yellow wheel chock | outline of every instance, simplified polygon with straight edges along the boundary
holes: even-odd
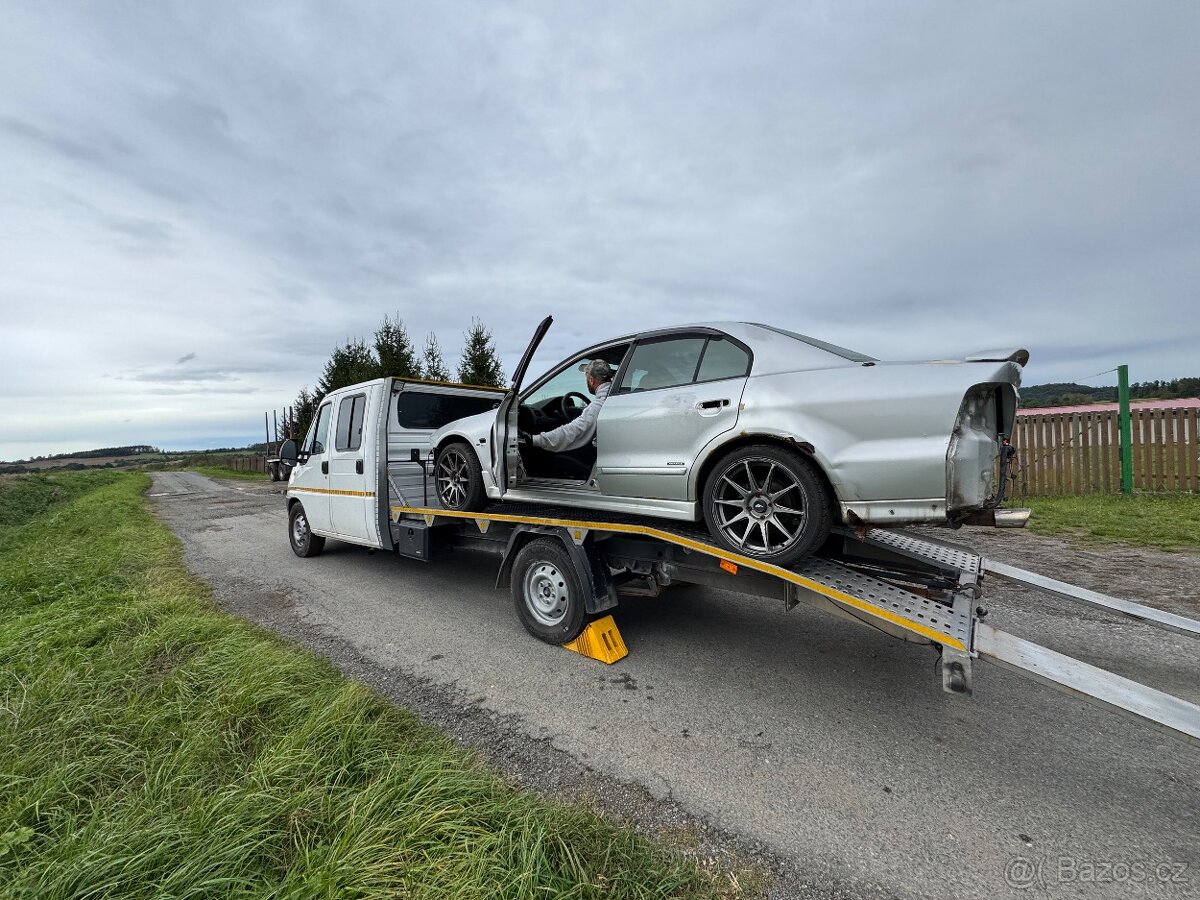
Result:
[[[612,615],[606,615],[588,624],[576,639],[562,645],[564,648],[607,664],[615,663],[629,654]]]

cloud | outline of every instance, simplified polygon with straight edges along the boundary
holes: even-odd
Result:
[[[124,415],[103,416],[69,441],[156,442],[156,431],[184,434],[198,420],[214,434],[254,433],[256,419],[314,382],[335,344],[371,333],[385,313],[400,313],[416,341],[436,331],[451,367],[472,315],[489,324],[510,371],[541,316],[557,317],[534,369],[612,335],[695,320],[747,319],[770,322],[883,357],[944,357],[987,346],[1029,346],[1029,382],[1063,380],[1129,362],[1136,380],[1194,375],[1200,320],[1191,312],[1200,275],[1200,185],[1192,157],[1200,135],[1191,86],[1200,80],[1200,7],[1178,4],[1128,9],[1080,2],[1040,7],[917,3],[897,12],[853,5],[625,4],[579,7],[449,3],[420,7],[379,3],[342,10],[321,3],[237,6],[23,7],[7,11],[0,52],[15,90],[0,97],[0,261],[1,353],[0,416],[16,414],[21,396],[110,410],[155,409],[124,427],[150,429],[122,440],[104,429]],[[47,448],[66,437],[47,426]],[[46,347],[72,359],[69,372]],[[21,439],[36,440],[36,416]]]

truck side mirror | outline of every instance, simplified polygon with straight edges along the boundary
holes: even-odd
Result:
[[[284,463],[292,467],[296,466],[301,460],[301,454],[297,442],[293,439],[289,439],[284,442],[280,448],[279,453],[279,459]]]

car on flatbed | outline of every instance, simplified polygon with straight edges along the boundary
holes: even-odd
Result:
[[[513,386],[496,407],[445,425],[431,435],[437,498],[443,508],[470,512],[502,499],[703,522],[723,548],[784,566],[819,549],[834,524],[890,526],[918,523],[1023,525],[1027,511],[997,510],[1003,499],[1005,448],[1016,414],[1021,373],[1029,354],[1022,349],[975,353],[959,359],[890,363],[801,334],[756,323],[722,322],[683,326],[617,337],[578,351],[525,387],[524,372],[552,320],[548,318],[539,326],[515,373]],[[520,444],[518,434],[546,432],[579,416],[590,401],[579,370],[592,360],[604,360],[615,373],[591,443],[571,452],[579,478],[566,478],[547,466],[547,455]]]

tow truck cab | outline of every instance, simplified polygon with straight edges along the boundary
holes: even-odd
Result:
[[[286,461],[294,460],[287,491],[288,511],[302,503],[306,529],[318,538],[328,537],[373,548],[394,549],[386,504],[376,500],[388,490],[389,477],[401,490],[410,489],[419,497],[423,489],[423,470],[407,463],[428,456],[432,432],[450,421],[496,408],[506,392],[502,389],[384,377],[333,391],[323,399],[302,442],[286,441],[279,455]]]

